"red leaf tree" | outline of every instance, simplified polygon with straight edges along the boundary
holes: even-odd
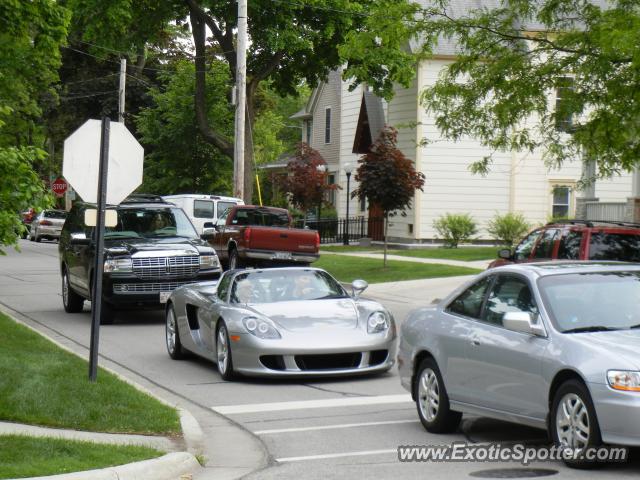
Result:
[[[321,206],[325,201],[325,192],[337,189],[337,185],[329,185],[327,181],[328,175],[326,162],[319,152],[303,142],[297,146],[295,158],[287,164],[288,175],[275,178],[279,189],[288,195],[290,202],[297,208],[303,211],[305,215],[305,225],[308,211]]]
[[[357,197],[361,200],[366,198],[370,205],[378,205],[384,213],[384,266],[387,266],[387,239],[388,217],[400,212],[404,216],[404,210],[409,207],[417,189],[422,191],[425,180],[424,174],[415,170],[412,160],[406,157],[397,147],[397,130],[392,127],[386,126],[372,145],[368,153],[359,159],[355,179],[359,184],[358,188],[352,193],[352,197]]]

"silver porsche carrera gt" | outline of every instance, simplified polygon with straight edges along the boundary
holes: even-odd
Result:
[[[394,320],[390,312],[379,303],[358,297],[368,284],[362,280],[354,280],[352,296],[327,272],[318,268],[291,267],[284,268],[249,270],[232,270],[224,273],[219,280],[187,285],[174,290],[168,300],[166,308],[166,342],[169,355],[174,359],[182,358],[187,351],[215,361],[222,379],[229,380],[236,374],[258,376],[333,376],[387,371],[393,366],[397,347],[397,338]]]

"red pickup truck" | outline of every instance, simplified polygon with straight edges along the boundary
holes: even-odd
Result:
[[[314,230],[292,228],[290,215],[286,209],[247,205],[239,205],[229,209],[219,218],[211,231],[206,228],[212,224],[205,224],[205,231],[202,236],[214,247],[221,261],[230,269],[240,268],[250,266],[308,265],[319,258],[319,234]]]

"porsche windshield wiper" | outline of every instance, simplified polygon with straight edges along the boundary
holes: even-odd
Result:
[[[640,328],[640,324],[636,324],[636,325],[629,326],[628,329],[636,329]]]
[[[316,298],[316,300],[327,299],[348,298],[343,295],[339,294],[328,294],[328,295],[321,297]]]
[[[612,331],[621,330],[617,328],[605,326],[598,325],[594,326],[579,327],[565,330],[561,333],[576,333],[591,332]]]

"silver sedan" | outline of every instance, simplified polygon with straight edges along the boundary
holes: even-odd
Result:
[[[358,297],[368,284],[362,280],[353,281],[353,294],[349,295],[333,277],[321,269],[292,267],[260,270],[233,270],[225,272],[219,281],[188,285],[173,291],[166,306],[166,342],[169,355],[175,359],[182,358],[187,350],[215,362],[223,379],[229,380],[236,374],[263,376],[331,376],[389,371],[394,364],[397,344],[395,324],[392,315],[379,303]]]
[[[428,431],[437,433],[456,430],[463,413],[470,413],[548,429],[555,444],[573,453],[564,458],[571,467],[588,465],[587,451],[603,443],[636,446],[640,444],[640,266],[627,264],[574,263],[542,263],[502,267],[485,272],[437,304],[412,312],[402,327],[398,361],[402,385],[412,393],[421,422]]]

